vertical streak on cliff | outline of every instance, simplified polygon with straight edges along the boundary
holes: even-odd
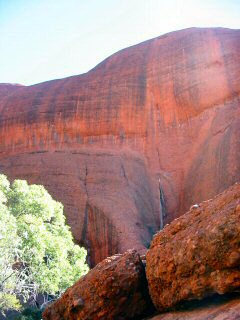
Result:
[[[161,181],[159,177],[159,205],[160,221],[160,230],[162,230],[164,226],[164,220],[163,222],[165,215],[166,217],[166,211],[164,195],[163,190],[161,185]]]
[[[91,255],[91,246],[90,242],[88,238],[88,227],[89,223],[88,204],[89,196],[88,192],[87,183],[88,170],[87,163],[85,165],[85,176],[83,182],[86,194],[86,204],[84,214],[84,220],[82,232],[82,237],[81,237],[88,254],[87,257],[87,261],[88,265],[91,265],[90,257]],[[81,182],[80,176],[80,172],[79,175],[79,179]],[[79,172],[79,167],[78,170]]]

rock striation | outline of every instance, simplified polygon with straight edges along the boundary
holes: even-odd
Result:
[[[0,170],[12,178],[23,178],[32,183],[43,184],[53,196],[64,204],[67,220],[77,241],[88,248],[92,265],[117,252],[123,252],[133,247],[142,252],[148,247],[153,234],[163,225],[184,213],[192,205],[214,196],[240,179],[240,31],[220,28],[212,29],[192,28],[167,34],[121,51],[113,55],[85,74],[30,86],[0,85]]]
[[[160,311],[164,311],[170,308],[177,306],[184,301],[202,299],[217,294],[223,294],[240,290],[240,184],[236,184],[224,192],[213,199],[202,203],[194,207],[188,212],[174,221],[155,236],[147,253],[146,258],[146,272],[150,294],[155,307]]]
[[[148,292],[144,268],[139,255],[135,250],[130,250],[122,255],[121,254],[110,257],[104,260],[100,263],[65,292],[61,298],[51,305],[44,311],[43,318],[46,320],[75,320],[79,319],[84,320],[108,320],[116,319],[120,320],[131,319],[138,319],[143,316],[146,311],[151,310],[152,306]]]

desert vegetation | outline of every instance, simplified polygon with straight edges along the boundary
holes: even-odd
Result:
[[[88,267],[86,263],[86,250],[80,247],[74,243],[70,228],[66,225],[62,204],[54,200],[44,187],[40,185],[29,185],[25,180],[16,180],[11,184],[5,175],[1,174],[0,177],[0,311],[2,315],[6,314],[9,310],[18,310],[20,313],[26,305],[39,310],[43,309],[48,302],[57,298],[71,285],[84,274],[88,271]],[[21,319],[32,319],[28,312],[25,311]],[[32,312],[36,315],[40,313]]]

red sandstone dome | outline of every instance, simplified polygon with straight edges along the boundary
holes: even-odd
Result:
[[[123,50],[113,55],[85,74],[26,87],[4,84],[0,85],[0,171],[14,178],[24,178],[33,183],[43,184],[53,196],[64,204],[67,218],[77,241],[88,247],[92,264],[101,261],[106,256],[132,248],[143,250],[149,245],[153,233],[166,223],[181,215],[192,205],[216,195],[240,179],[240,31],[220,28],[212,29],[192,28],[171,33]]]

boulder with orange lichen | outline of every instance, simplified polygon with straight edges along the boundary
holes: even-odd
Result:
[[[203,299],[216,293],[221,295],[226,293],[240,290],[240,184],[236,184],[217,196],[212,200],[206,201],[196,206],[192,207],[190,211],[178,219],[175,220],[155,236],[147,253],[146,258],[146,271],[150,294],[156,308],[161,311],[174,307],[187,300]]]
[[[83,277],[65,292],[61,298],[47,308],[43,315],[43,319],[48,320],[75,320],[79,319],[84,320],[133,319],[139,319],[152,309],[152,304],[149,297],[145,275],[145,271],[139,255],[135,250],[130,250],[125,253],[113,256],[104,260],[93,268],[88,274]]]

